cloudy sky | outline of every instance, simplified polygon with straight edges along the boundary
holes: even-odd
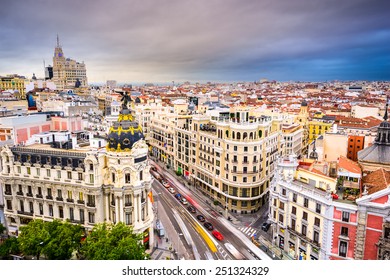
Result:
[[[390,80],[390,0],[200,0],[111,0],[1,0],[0,17],[0,75],[15,73],[31,77],[33,72],[39,77],[43,76],[43,60],[51,65],[57,33],[66,56],[86,63],[89,82],[103,82],[109,79],[131,83],[142,82],[253,81],[263,78],[282,81],[297,80],[304,81],[345,80]]]

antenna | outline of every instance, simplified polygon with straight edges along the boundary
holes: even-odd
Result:
[[[57,33],[57,47],[60,47],[59,40],[59,35]]]

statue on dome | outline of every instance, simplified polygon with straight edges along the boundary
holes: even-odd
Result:
[[[129,92],[122,93],[124,92],[120,92],[120,93],[122,96],[121,100],[122,104],[122,109],[128,109],[128,103],[132,102],[132,100],[129,94],[127,93]]]

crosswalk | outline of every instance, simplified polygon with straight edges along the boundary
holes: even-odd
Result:
[[[254,236],[258,236],[258,230],[254,228],[250,227],[239,227],[238,229],[246,235],[250,237]]]

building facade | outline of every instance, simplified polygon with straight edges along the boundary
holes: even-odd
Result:
[[[36,144],[24,147],[3,147],[1,151],[1,167],[0,182],[4,196],[4,212],[9,233],[17,235],[20,226],[26,224],[33,219],[41,219],[45,221],[50,221],[54,219],[67,220],[72,223],[80,224],[89,231],[97,223],[108,222],[115,223],[122,222],[134,228],[135,232],[144,233],[144,242],[147,247],[153,243],[154,236],[152,228],[154,216],[149,196],[151,189],[152,178],[149,172],[149,165],[147,157],[148,147],[143,139],[142,132],[137,123],[133,122],[133,117],[128,109],[122,109],[117,122],[110,128],[109,141],[106,149],[74,149],[66,150],[50,147],[56,143],[42,144]]]
[[[65,58],[62,48],[59,42],[58,35],[57,37],[57,44],[55,48],[53,60],[53,80],[56,86],[57,90],[70,89],[80,87],[87,87],[88,85],[86,70],[86,66],[83,61],[81,63],[69,58]]]

